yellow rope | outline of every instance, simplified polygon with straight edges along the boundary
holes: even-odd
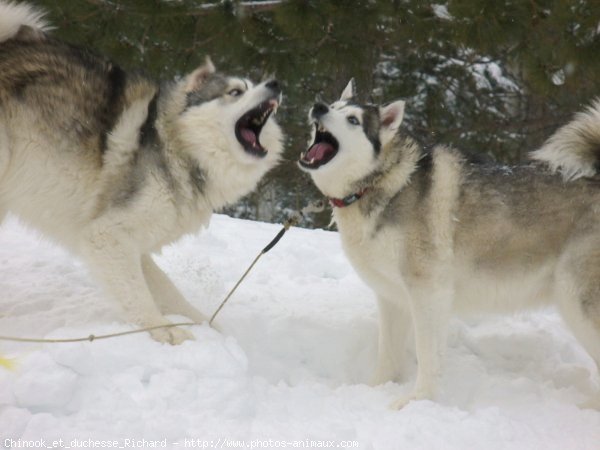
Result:
[[[0,366],[1,366],[9,370],[10,370],[14,369],[15,365],[15,363],[14,359],[5,358],[0,355]]]

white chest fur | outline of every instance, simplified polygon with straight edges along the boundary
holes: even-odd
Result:
[[[384,229],[377,229],[374,222],[364,218],[356,208],[349,207],[342,210],[336,210],[334,216],[339,228],[343,249],[354,268],[366,284],[379,294],[387,296],[397,293],[398,289],[404,287],[404,281],[400,270],[404,246],[403,233],[396,231],[393,235]]]

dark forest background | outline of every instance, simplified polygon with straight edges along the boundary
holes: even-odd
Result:
[[[257,191],[226,211],[229,215],[276,222],[318,195],[307,176],[298,171],[294,163],[308,139],[307,110],[317,96],[329,102],[337,98],[350,78],[355,77],[362,98],[381,103],[403,98],[407,103],[404,125],[425,145],[442,142],[510,164],[523,160],[527,152],[538,147],[557,128],[600,93],[600,0],[453,0],[443,3],[414,0],[380,1],[290,0],[286,1],[114,0],[38,0],[48,11],[58,37],[96,49],[126,68],[140,68],[155,78],[170,78],[191,71],[209,54],[219,70],[258,79],[273,72],[284,85],[285,99],[278,118],[287,135],[285,160],[263,181]],[[303,225],[323,227],[329,220],[326,212]]]

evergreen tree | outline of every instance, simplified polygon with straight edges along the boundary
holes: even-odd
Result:
[[[260,79],[274,72],[285,86],[285,100],[278,119],[288,135],[284,163],[262,181],[260,189],[230,210],[246,217],[280,222],[288,210],[295,210],[318,195],[308,178],[295,167],[295,160],[307,144],[309,133],[306,114],[316,97],[334,101],[352,76],[365,100],[381,102],[402,98],[407,101],[405,126],[426,145],[441,142],[510,163],[519,161],[600,92],[600,1],[508,0],[493,2],[485,0],[450,0],[445,4],[416,0],[342,2],[338,0],[283,0],[279,2],[164,0],[89,0],[83,1],[43,0],[59,37],[97,49],[127,68],[140,68],[158,78],[170,78],[191,71],[210,54],[219,69]],[[311,225],[324,226],[329,218],[324,213]]]

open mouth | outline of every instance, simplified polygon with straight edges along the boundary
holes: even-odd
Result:
[[[338,151],[339,145],[334,136],[323,127],[317,123],[315,123],[316,130],[315,135],[315,139],[312,145],[300,156],[299,164],[303,167],[309,169],[316,169],[330,162],[336,155]]]
[[[246,152],[258,157],[266,157],[267,151],[260,143],[259,137],[263,127],[271,115],[277,108],[279,103],[276,99],[269,99],[260,104],[256,107],[247,112],[239,118],[235,125],[235,133],[236,137]]]

